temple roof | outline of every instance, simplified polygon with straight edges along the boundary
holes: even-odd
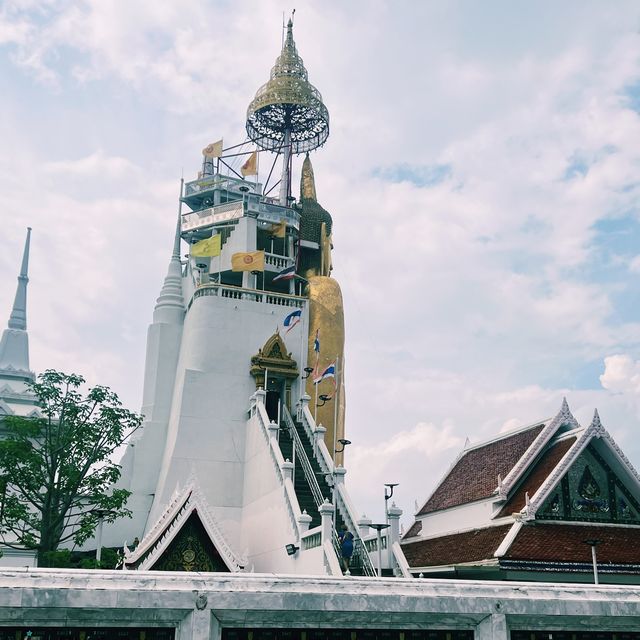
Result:
[[[540,423],[476,447],[465,450],[442,481],[417,514],[418,516],[444,509],[491,497],[498,486],[498,476],[505,477],[524,454],[544,428],[545,423]]]
[[[506,516],[519,511],[524,508],[526,501],[526,494],[533,496],[570,448],[576,441],[576,437],[572,436],[556,442],[550,446],[533,466],[530,471],[526,476],[524,480],[503,507],[497,517]]]
[[[438,538],[429,539],[403,544],[402,549],[410,567],[443,566],[477,561],[490,560],[494,558],[494,554],[512,527],[512,523],[500,526],[495,526],[442,536]]]
[[[529,568],[535,568],[535,563],[548,566],[575,563],[592,564],[591,548],[584,540],[595,539],[600,541],[597,547],[598,564],[631,565],[635,571],[640,569],[640,557],[638,553],[640,546],[640,527],[621,526],[617,527],[593,524],[588,526],[559,523],[536,523],[521,525],[509,524],[482,528],[403,544],[402,549],[411,568],[440,567],[495,560],[497,551],[511,531],[515,536],[499,560],[501,565],[514,567],[516,563],[533,563]]]
[[[597,556],[598,564],[633,564],[640,565],[640,527],[624,526],[620,527],[592,524],[587,527],[580,525],[553,523],[536,523],[523,526],[503,557],[506,560],[553,562],[565,562],[592,563],[591,547],[583,541],[595,539],[601,541],[597,548]]]

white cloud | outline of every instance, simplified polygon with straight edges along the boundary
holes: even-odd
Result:
[[[50,173],[64,174],[68,176],[74,176],[85,177],[89,176],[102,177],[121,177],[127,174],[131,177],[131,174],[140,170],[134,164],[127,159],[121,157],[107,156],[102,150],[98,150],[90,155],[77,160],[57,161],[45,163],[44,170]]]
[[[634,359],[627,354],[617,354],[609,356],[604,359],[605,368],[604,373],[600,376],[600,380],[603,387],[608,390],[615,393],[628,393],[636,395],[640,392],[640,362]]]

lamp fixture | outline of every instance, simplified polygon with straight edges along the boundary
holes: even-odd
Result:
[[[299,547],[294,544],[289,543],[285,547],[288,555],[291,556],[295,555],[299,549]]]
[[[307,375],[303,376],[302,377],[303,380],[309,378],[311,374],[314,370],[314,368],[310,367],[306,367],[305,366],[304,371],[306,374]]]
[[[342,449],[335,449],[335,453],[340,453],[344,451],[346,446],[351,444],[353,443],[349,440],[342,438],[337,441],[342,445]]]
[[[325,394],[321,394],[318,398],[321,402],[316,404],[317,407],[321,407],[325,405],[328,401],[332,399],[333,398],[329,395]]]

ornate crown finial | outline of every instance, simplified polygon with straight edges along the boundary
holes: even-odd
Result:
[[[247,111],[246,129],[250,138],[261,148],[272,151],[280,151],[285,143],[285,130],[290,134],[291,153],[297,154],[317,148],[325,142],[329,134],[329,115],[320,93],[308,80],[308,73],[298,52],[293,37],[293,22],[290,18],[287,25],[287,34],[280,54],[271,70],[269,81],[258,90]]]

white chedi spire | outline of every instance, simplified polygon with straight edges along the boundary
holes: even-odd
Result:
[[[179,213],[175,234],[173,251],[169,265],[168,271],[154,309],[153,318],[153,323],[178,323],[182,321],[185,311],[182,290],[182,270],[180,258],[181,224],[181,217]]]
[[[29,372],[29,355],[26,312],[28,275],[28,266],[31,228],[28,227],[21,268],[18,278],[18,283],[14,302],[8,323],[8,328],[4,330],[0,344],[0,369],[9,369],[20,371]]]

